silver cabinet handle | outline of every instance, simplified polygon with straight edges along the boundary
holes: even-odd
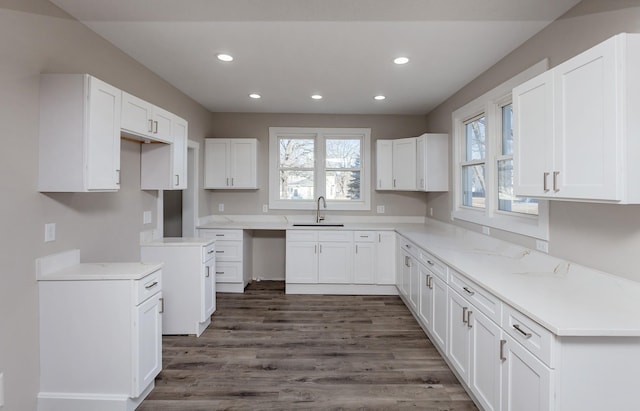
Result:
[[[526,339],[528,339],[532,337],[532,333],[528,333],[521,329],[520,325],[518,324],[512,324],[513,328],[523,335]]]
[[[117,174],[117,179],[116,184],[119,185],[121,184],[121,173],[120,169],[117,169],[115,170]]]
[[[467,313],[467,325],[469,329],[472,328],[471,317],[472,312],[470,309]]]
[[[180,177],[177,173],[175,176],[177,180],[176,182],[176,186],[179,186],[180,184]]]
[[[433,276],[430,275],[429,278],[429,288],[432,289],[433,289]]]
[[[500,361],[505,361],[506,359],[506,357],[504,357],[504,345],[505,345],[507,341],[505,340],[500,340],[500,346],[499,357]]]
[[[207,253],[207,254],[211,254],[215,252],[215,250],[214,249],[210,249]]]
[[[355,253],[358,254],[358,246],[356,243],[355,249]]]
[[[471,296],[472,296],[476,293],[475,292],[471,290],[467,287],[465,287],[467,286],[463,287],[463,290],[469,294]]]
[[[426,275],[426,282],[425,284],[428,288],[429,286],[429,282],[430,276],[428,275]]]
[[[210,277],[210,267],[208,266],[206,266],[206,272],[205,277],[208,277],[206,278]]]
[[[218,253],[222,253],[220,254],[224,253],[224,250],[217,250],[214,252]]]
[[[432,266],[435,264],[430,260],[427,260],[427,263]]]
[[[216,271],[216,274],[224,274],[224,272],[220,271]]]
[[[158,121],[154,121],[154,134],[158,134]]]
[[[314,254],[317,254],[318,249],[317,251],[317,245],[314,245]]]
[[[149,127],[148,132],[152,133],[153,131],[153,120],[151,119],[147,120],[149,121]]]
[[[226,178],[226,186],[229,186],[229,178]]]
[[[468,309],[467,307],[463,307],[462,316],[462,322],[466,324],[467,323],[467,319],[466,314]]]
[[[145,286],[146,289],[150,289],[156,286],[157,285],[159,284],[157,283],[159,282],[155,281],[154,282],[150,284]]]
[[[232,176],[231,181],[231,186],[234,186],[234,179]]]
[[[159,298],[160,305],[160,309],[159,313],[164,313],[164,298],[162,297]]]
[[[381,243],[381,234],[378,234],[379,243]]]
[[[226,235],[224,234],[216,234],[216,237],[223,237]]]
[[[549,190],[547,183],[548,175],[549,177],[549,172],[544,172],[543,175],[543,190],[544,192],[548,192]]]
[[[319,247],[319,252],[322,253],[322,244],[320,244]]]
[[[554,171],[553,174],[553,188],[554,192],[558,192],[559,191],[558,184],[558,175],[561,173],[558,171]]]
[[[396,179],[393,179],[393,186],[395,189],[396,185]]]

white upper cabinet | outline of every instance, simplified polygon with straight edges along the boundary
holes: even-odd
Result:
[[[143,144],[141,148],[141,189],[146,190],[181,190],[187,188],[187,163],[188,125],[187,121],[172,114],[171,136],[172,144],[157,143]]]
[[[205,189],[257,189],[257,139],[251,138],[242,138],[224,139],[210,138],[205,140]]]
[[[377,140],[376,145],[377,190],[422,191],[448,191],[448,136],[444,134],[423,134],[422,136],[392,140]]]
[[[448,149],[448,134],[424,134],[416,138],[416,187],[418,191],[448,191],[449,160]]]
[[[640,177],[640,166],[634,158],[640,150],[640,121],[636,113],[640,100],[640,81],[635,74],[640,71],[640,34],[619,34],[523,84],[513,90],[514,112],[514,190],[516,195],[521,196],[601,202],[640,203],[640,186],[636,183]]]
[[[39,173],[38,189],[42,192],[68,192],[117,191],[120,185],[120,120],[122,91],[86,74],[46,74],[41,76],[40,91]]]
[[[129,135],[135,137],[168,143],[172,143],[172,123],[174,116],[167,111],[126,92],[122,92],[122,122],[121,126],[123,134]]]

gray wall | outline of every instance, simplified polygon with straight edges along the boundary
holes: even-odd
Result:
[[[640,1],[612,0],[607,1],[585,0],[546,28],[462,89],[427,116],[428,129],[440,130],[450,133],[453,111],[488,91],[544,58],[548,57],[552,67],[564,61],[615,34],[622,32],[640,32]],[[550,205],[550,235],[549,250],[550,254],[576,262],[640,281],[640,272],[636,267],[634,255],[640,250],[640,206],[635,205],[625,206],[552,201]],[[428,194],[427,207],[433,207],[435,217],[444,221],[449,221],[452,197],[447,194]],[[531,247],[535,244],[533,239],[492,230],[493,235]],[[473,224],[458,222],[461,226],[480,231],[480,227]]]
[[[140,191],[140,145],[123,139],[121,153],[122,187],[118,193],[74,193],[43,194],[37,192],[39,73],[47,72],[89,73],[111,84],[174,112],[189,121],[189,139],[200,141],[211,132],[211,114],[97,35],[44,0],[2,0],[0,5],[0,131],[3,147],[0,153],[1,193],[0,210],[0,371],[5,374],[5,411],[35,410],[39,384],[38,301],[33,261],[38,257],[73,248],[80,248],[83,261],[139,261],[139,231],[155,228],[157,191]],[[44,223],[57,223],[57,240],[44,244]],[[153,224],[142,226],[142,216],[143,210],[153,210]]]
[[[290,114],[214,113],[213,118],[214,122],[213,133],[207,137],[228,138],[254,137],[258,139],[258,182],[259,190],[244,190],[240,191],[222,190],[209,190],[207,197],[209,206],[208,213],[200,211],[201,214],[262,214],[262,204],[268,204],[268,155],[269,127],[344,127],[371,128],[372,142],[372,161],[375,161],[375,140],[416,136],[427,131],[424,116],[409,115],[403,116],[385,115],[338,115]],[[338,212],[342,215],[355,214],[376,214],[376,205],[385,205],[385,215],[394,216],[404,215],[425,216],[425,193],[377,192],[373,190],[371,200],[372,210],[368,212]],[[273,210],[268,214],[295,214],[290,210]],[[218,212],[218,203],[226,204],[224,213]],[[428,130],[436,133],[440,130]],[[375,166],[373,170],[375,177]]]

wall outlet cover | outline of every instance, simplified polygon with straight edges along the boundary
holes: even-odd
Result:
[[[263,204],[262,208],[262,212],[264,213],[268,212],[268,204]]]
[[[152,221],[152,212],[150,211],[144,211],[143,214],[143,224],[150,224]]]
[[[546,253],[548,253],[548,242],[546,241],[540,240],[536,240],[536,249],[539,251]]]
[[[224,210],[224,205],[225,204],[222,203],[218,204],[218,210],[219,212],[223,212]]]
[[[56,224],[54,223],[48,223],[46,224],[45,225],[45,236],[44,241],[47,242],[55,241],[56,235]]]
[[[382,214],[385,213],[385,206],[383,205],[378,205],[377,208],[377,212],[378,214]]]

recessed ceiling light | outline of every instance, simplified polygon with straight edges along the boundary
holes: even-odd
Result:
[[[409,58],[405,57],[397,57],[399,58],[395,58],[394,61],[395,64],[401,65],[405,64],[409,62]]]
[[[260,99],[261,97],[261,95],[257,93],[253,93],[249,94],[249,97],[253,99]]]
[[[377,100],[385,100],[386,98],[386,96],[382,95],[378,95],[374,96],[374,99]]]
[[[315,100],[320,100],[324,97],[323,96],[318,94],[315,94],[311,95],[311,98]]]
[[[227,62],[233,61],[233,57],[231,55],[225,54],[219,54],[218,53],[217,58],[222,61]]]

